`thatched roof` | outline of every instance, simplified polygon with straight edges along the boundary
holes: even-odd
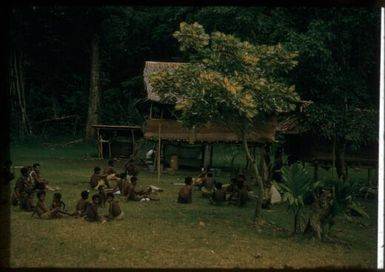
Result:
[[[183,141],[191,143],[200,142],[233,142],[237,143],[242,142],[242,138],[238,135],[227,126],[212,123],[202,126],[190,129],[190,128],[183,127],[182,123],[176,120],[156,119],[146,120],[144,127],[144,137],[147,139],[157,140],[159,136],[159,126],[160,128],[160,137],[162,140],[177,141]],[[269,143],[274,142],[277,123],[275,117],[271,117],[270,119],[264,122],[256,122],[254,131],[248,135],[248,141],[251,143]]]
[[[299,134],[304,132],[307,130],[301,125],[300,125],[298,117],[295,115],[290,115],[283,120],[279,122],[278,121],[277,130],[278,133],[287,134]]]
[[[175,68],[184,63],[174,62],[160,62],[146,61],[145,63],[145,67],[143,73],[145,88],[147,92],[147,100],[153,101],[156,102],[161,102],[161,100],[158,94],[154,90],[149,81],[149,77],[151,73],[157,72],[168,69],[170,69]]]

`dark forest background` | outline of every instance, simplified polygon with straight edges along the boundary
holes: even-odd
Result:
[[[253,7],[120,7],[29,7],[12,9],[10,16],[10,38],[9,73],[11,112],[11,134],[13,140],[35,137],[48,137],[68,135],[92,139],[93,135],[89,128],[90,124],[141,125],[144,119],[135,106],[136,101],[145,96],[142,73],[145,61],[185,61],[187,57],[179,52],[177,42],[172,36],[182,21],[191,22],[196,21],[203,25],[207,32],[220,31],[257,44],[281,44],[299,52],[299,64],[291,76],[302,99],[314,102],[306,114],[306,126],[326,138],[339,137],[360,144],[376,137],[378,99],[380,31],[380,8],[275,8]]]

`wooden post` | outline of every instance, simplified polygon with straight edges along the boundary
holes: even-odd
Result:
[[[203,159],[204,157],[203,167],[206,168],[208,167],[209,163],[208,158],[209,146],[208,144],[204,144],[204,155]]]
[[[102,144],[100,140],[100,131],[98,127],[97,129],[97,139],[98,143],[97,141],[98,149],[98,157],[101,158],[102,158]]]
[[[314,174],[313,176],[314,182],[318,181],[318,162],[316,162],[318,161],[314,162],[313,167],[314,165]]]
[[[336,167],[336,135],[334,135],[333,138],[333,158],[332,173],[332,179],[334,176],[334,170]]]
[[[158,180],[158,184],[160,181],[161,170],[160,167],[160,160],[161,144],[161,123],[159,123],[158,132],[158,141],[157,158],[157,162],[158,176],[157,174]]]
[[[368,170],[368,185],[371,186],[372,186],[372,170],[369,165]]]
[[[209,164],[210,168],[212,168],[213,154],[213,144],[211,144],[210,147],[211,147],[210,150],[210,159]]]

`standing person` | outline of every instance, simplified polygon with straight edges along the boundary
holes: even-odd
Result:
[[[185,184],[180,190],[178,196],[178,203],[184,203],[182,204],[192,203],[192,178],[190,177],[186,177],[185,180]]]
[[[146,163],[149,168],[150,171],[153,172],[155,171],[155,163],[156,153],[156,149],[155,147],[151,149],[146,153]]]

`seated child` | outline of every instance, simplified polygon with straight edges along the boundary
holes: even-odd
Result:
[[[119,202],[116,200],[114,200],[114,194],[112,193],[108,193],[107,196],[107,201],[109,204],[109,211],[108,218],[109,220],[118,219],[123,219],[123,216],[124,214],[120,207]]]
[[[92,204],[90,203],[89,202],[87,206],[86,204],[85,218],[84,216],[85,220],[86,220],[90,222],[103,222],[107,221],[103,218],[105,217],[100,216],[98,212],[98,208],[100,204],[100,197],[98,194],[94,194],[92,197]]]
[[[150,200],[149,196],[149,192],[142,189],[141,186],[138,185],[137,180],[138,180],[137,177],[133,177],[131,178],[131,182],[132,183],[128,184],[127,191],[127,200],[142,201],[140,200],[144,199],[148,201]]]
[[[201,189],[203,198],[204,197],[209,197],[214,191],[214,187],[216,182],[214,178],[213,179],[213,175],[210,171],[205,179],[204,177],[203,183],[203,187]]]
[[[51,205],[51,209],[57,209],[59,213],[58,216],[58,217],[62,217],[62,214],[71,215],[73,215],[66,212],[65,207],[66,206],[64,202],[62,201],[62,197],[61,193],[56,192],[53,196],[53,200]]]
[[[203,183],[206,178],[207,178],[207,174],[208,174],[207,168],[203,168],[202,167],[201,172],[198,176],[199,177],[193,178],[193,182],[192,185],[197,186],[201,186],[199,187],[203,186]]]
[[[11,204],[15,206],[20,205],[21,209],[25,209],[28,203],[32,204],[32,202],[29,202],[30,197],[31,193],[29,194],[26,192],[28,187],[29,182],[28,181],[28,167],[24,167],[20,169],[20,173],[21,175],[16,181],[15,187],[11,196]]]
[[[58,213],[59,215],[59,209],[57,208],[49,210],[46,206],[45,203],[45,198],[46,194],[45,191],[38,191],[37,195],[38,201],[34,211],[32,214],[32,216],[36,213],[37,213],[40,219],[50,219],[59,218]]]
[[[87,200],[89,196],[89,192],[87,191],[82,191],[81,194],[81,199],[77,202],[76,206],[76,210],[73,215],[77,217],[79,217],[77,216],[83,217],[85,214],[87,203],[89,204],[89,202]]]
[[[177,198],[178,203],[184,203],[182,204],[188,203],[192,203],[192,178],[190,177],[186,177],[185,180],[185,184],[180,190],[178,196],[178,200]]]
[[[226,200],[226,192],[222,187],[222,183],[218,182],[215,185],[215,189],[212,195],[209,199],[211,204],[221,204],[225,202]]]
[[[106,197],[106,193],[104,189],[104,186],[102,185],[100,186],[99,186],[98,190],[98,194],[100,199],[99,206],[101,207],[105,207]]]
[[[96,189],[96,190],[101,186],[107,185],[109,188],[108,180],[107,182],[106,177],[105,175],[101,175],[101,168],[97,166],[97,167],[94,168],[94,172],[90,179],[90,186],[92,189]]]

